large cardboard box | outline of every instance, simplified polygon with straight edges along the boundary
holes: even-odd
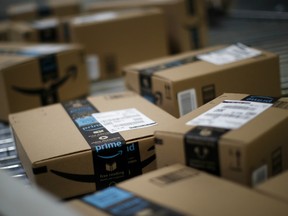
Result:
[[[10,115],[9,120],[12,128],[19,157],[30,180],[50,192],[62,198],[68,198],[99,190],[124,180],[156,169],[154,138],[154,131],[166,124],[176,119],[156,106],[150,103],[135,93],[125,92],[114,93],[91,97],[84,100],[75,100],[65,103],[52,105]]]
[[[65,33],[68,37],[68,41],[81,44],[85,47],[90,62],[94,63],[95,69],[95,75],[89,77],[93,80],[114,78],[122,76],[122,67],[140,61],[148,60],[168,55],[168,49],[167,40],[165,35],[166,29],[164,23],[163,13],[158,9],[153,8],[149,9],[136,9],[105,12],[86,15],[73,18],[64,25]]]
[[[288,171],[286,171],[258,185],[257,186],[255,189],[260,192],[266,195],[273,197],[286,203],[288,203],[288,189],[287,185],[288,179]]]
[[[169,44],[169,53],[172,54],[179,53],[190,50],[196,48],[200,46],[206,45],[206,41],[202,40],[206,38],[207,32],[201,31],[201,37],[195,38],[196,30],[199,28],[195,28],[195,22],[204,26],[207,26],[206,19],[206,13],[204,13],[206,9],[205,1],[199,0],[195,1],[177,0],[140,0],[136,1],[132,0],[122,0],[120,1],[98,1],[86,4],[83,10],[90,12],[96,12],[139,7],[143,8],[152,7],[156,7],[160,8],[163,12],[165,17],[165,24],[168,30],[167,32],[167,36]],[[191,27],[192,25],[194,30],[191,32]]]
[[[63,39],[62,32],[61,27],[62,27],[61,23],[61,19],[53,17],[54,18],[48,18],[35,21],[27,22],[21,22],[19,21],[11,23],[11,25],[9,31],[10,38],[9,39],[10,41],[21,42],[34,42],[53,43],[64,42]]]
[[[60,0],[62,1],[54,0],[45,0],[47,1],[35,2],[29,2],[14,4],[8,7],[7,12],[7,16],[8,16],[10,20],[17,21],[30,21],[48,17],[53,16],[60,17],[74,15],[78,14],[82,11],[81,8],[81,4],[79,0]]]
[[[207,172],[244,185],[250,186],[254,186],[271,177],[280,173],[288,168],[288,135],[286,132],[288,124],[288,120],[287,99],[282,98],[278,100],[275,98],[264,96],[256,96],[244,94],[232,94],[226,93],[208,103],[202,106],[190,113],[179,118],[177,122],[155,132],[157,163],[158,168],[175,163],[181,163]]]
[[[175,164],[143,175],[130,180],[120,183],[115,187],[111,187],[96,193],[82,197],[81,199],[69,201],[67,205],[88,216],[97,215],[182,215],[213,216],[231,216],[254,215],[256,216],[287,215],[288,205],[244,187],[215,177],[188,167],[179,164]]]
[[[140,94],[174,116],[179,117],[206,103],[225,92],[242,93],[273,96],[277,97],[281,96],[281,90],[279,64],[279,58],[276,54],[266,51],[248,47],[243,44],[235,44],[227,46],[216,46],[163,58],[159,58],[151,61],[141,62],[137,64],[131,65],[123,69],[125,76],[125,84],[127,88]]]
[[[86,66],[84,60],[84,51],[81,46],[73,45],[40,44],[2,43],[0,45],[0,90],[1,94],[0,101],[0,120],[8,121],[8,114],[32,108],[63,101],[84,97],[89,94],[89,81],[87,75]]]

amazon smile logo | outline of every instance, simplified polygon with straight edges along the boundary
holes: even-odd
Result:
[[[65,76],[61,78],[52,81],[51,84],[46,87],[38,88],[27,88],[23,87],[13,86],[12,87],[13,90],[22,94],[30,95],[33,96],[38,95],[40,98],[42,105],[46,105],[55,103],[59,101],[58,93],[58,89],[63,85],[70,79],[73,78],[75,79],[77,75],[77,67],[73,66],[68,69],[68,70]]]

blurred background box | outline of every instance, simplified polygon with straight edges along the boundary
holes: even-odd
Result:
[[[207,24],[205,1],[199,0],[194,1],[178,0],[140,0],[136,1],[132,0],[122,0],[118,1],[97,1],[88,3],[83,7],[85,11],[96,11],[111,10],[129,8],[142,7],[157,7],[162,9],[165,16],[165,23],[168,30],[167,32],[167,36],[169,44],[169,53],[172,54],[183,52],[185,51],[202,47],[206,45],[206,36]]]
[[[30,21],[48,17],[51,16],[61,17],[62,16],[75,15],[80,13],[81,11],[81,1],[79,0],[47,0],[43,1],[39,1],[14,4],[8,6],[7,11],[7,15],[10,20],[17,21]]]
[[[167,31],[164,22],[164,17],[161,10],[156,8],[148,8],[144,9],[138,8],[140,9],[126,9],[115,11],[109,11],[80,16],[68,19],[64,27],[67,42],[82,44],[87,54],[94,66],[94,75],[90,76],[91,80],[101,80],[122,77],[122,69],[125,65],[154,58],[168,55],[168,44],[165,32]]]
[[[2,106],[0,108],[1,120],[8,121],[8,114],[21,111],[62,101],[74,99],[89,95],[89,81],[87,75],[86,66],[84,60],[84,51],[82,46],[62,44],[42,44],[12,43],[0,43],[0,58],[2,59],[1,68],[1,96],[0,98]]]

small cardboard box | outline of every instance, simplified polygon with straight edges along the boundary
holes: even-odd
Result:
[[[186,115],[181,117],[174,125],[169,125],[161,131],[155,131],[157,162],[158,168],[175,163],[181,163],[233,181],[248,186],[254,186],[271,177],[280,173],[288,168],[288,135],[286,132],[288,125],[288,120],[287,99],[282,98],[278,100],[275,98],[264,96],[256,96],[244,94],[232,94],[226,93]]]
[[[10,20],[17,21],[30,21],[48,17],[53,16],[59,17],[79,14],[81,11],[81,5],[79,0],[60,0],[62,1],[54,0],[50,0],[43,2],[39,3],[33,2],[14,4],[8,7],[7,12],[7,14]]]
[[[140,174],[148,172],[156,168],[154,137],[154,131],[163,125],[176,119],[156,106],[148,102],[136,93],[123,91],[119,93],[106,94],[99,96],[89,97],[83,100],[70,101],[66,103],[52,105],[10,115],[9,120],[12,128],[19,157],[30,180],[48,191],[61,198],[66,198],[81,195],[95,191]]]
[[[163,11],[165,19],[165,23],[168,30],[167,32],[167,36],[169,44],[169,53],[172,54],[179,53],[193,49],[198,47],[198,45],[192,43],[196,41],[194,37],[193,32],[191,34],[189,29],[191,26],[191,20],[202,20],[201,23],[205,24],[205,20],[206,14],[202,12],[205,11],[205,1],[199,0],[195,1],[175,0],[140,0],[136,1],[132,0],[124,0],[120,1],[101,1],[89,3],[84,7],[84,11],[95,12],[114,10],[120,9],[142,7],[140,8],[154,7],[158,7]],[[203,45],[204,43],[197,41],[199,44]],[[199,38],[200,41],[203,38]]]
[[[10,28],[11,22],[7,20],[5,21],[0,21],[0,42],[7,41],[11,40],[10,39]]]
[[[176,164],[165,168],[159,169],[127,181],[120,183],[115,187],[111,187],[96,193],[82,197],[81,199],[69,201],[67,205],[88,216],[97,215],[105,216],[106,215],[181,215],[214,216],[230,216],[257,215],[261,216],[282,215],[287,215],[288,205],[244,187],[215,177],[188,167]]]
[[[148,60],[168,55],[168,49],[167,40],[165,35],[166,29],[164,23],[163,13],[159,9],[151,8],[147,9],[136,9],[116,11],[104,12],[81,16],[73,18],[64,25],[65,33],[68,37],[69,42],[78,43],[84,46],[90,62],[95,63],[95,73],[99,74],[90,77],[96,79],[106,79],[120,77],[122,76],[122,67],[140,61]]]
[[[217,46],[167,57],[144,62],[128,66],[124,70],[126,87],[140,94],[163,109],[176,117],[181,116],[206,103],[218,96],[226,92],[254,94],[257,95],[266,95],[278,97],[281,96],[281,90],[279,66],[279,57],[273,53],[248,47],[242,44],[234,44],[229,46]]]
[[[258,185],[257,186],[255,189],[266,195],[273,197],[286,203],[288,203],[288,189],[287,185],[288,179],[288,171],[286,171]]]
[[[62,25],[61,24],[61,20],[57,18],[45,18],[47,19],[36,20],[38,21],[26,22],[14,22],[11,24],[10,31],[10,41],[21,42],[34,42],[53,43],[64,42],[63,40],[62,42],[63,36],[59,34],[63,33],[62,32],[61,29]]]
[[[0,101],[0,120],[8,121],[8,114],[53,103],[84,97],[89,94],[89,81],[87,75],[86,66],[84,60],[84,52],[81,46],[74,45],[38,44],[12,43],[0,43],[0,57],[1,61],[0,66],[0,89],[1,94]]]

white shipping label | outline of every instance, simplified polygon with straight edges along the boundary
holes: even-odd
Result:
[[[100,66],[99,57],[96,55],[86,55],[86,66],[88,74],[89,80],[94,81],[98,80],[100,77]]]
[[[265,164],[263,165],[252,172],[252,177],[251,175],[252,186],[255,186],[267,180],[268,178],[268,166]]]
[[[113,111],[97,113],[92,114],[93,117],[101,124],[111,133],[115,133],[117,132],[135,129],[139,129],[142,128],[156,125],[157,123],[146,116],[134,108],[129,108],[131,109],[126,109]]]
[[[231,63],[249,58],[251,58],[262,54],[262,52],[253,48],[251,48],[243,44],[239,43],[232,45],[223,49],[217,50],[206,54],[198,55],[197,57],[202,60],[205,61],[218,65],[221,65]]]
[[[66,50],[70,48],[70,46],[68,45],[62,45],[46,44],[42,44],[40,45],[29,46],[22,48],[21,47],[21,52],[28,54],[35,55],[40,55],[51,54]]]
[[[255,102],[248,101],[230,100],[226,100],[221,103],[206,112],[191,120],[186,123],[187,125],[208,126],[221,128],[232,129],[236,129],[240,127],[246,123],[254,118],[268,108],[272,106],[272,104]]]
[[[112,11],[108,11],[106,12],[101,12],[96,14],[90,15],[81,16],[77,17],[72,20],[73,24],[77,24],[76,25],[88,23],[104,21],[111,20],[117,18],[118,14],[117,12]]]
[[[189,90],[182,91],[177,94],[178,104],[180,116],[182,116],[188,113],[197,108],[197,104],[196,93],[195,89],[187,89]]]

